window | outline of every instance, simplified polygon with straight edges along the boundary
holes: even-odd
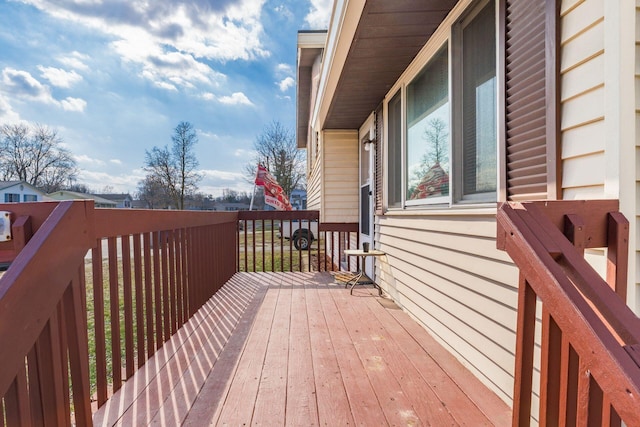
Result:
[[[454,33],[456,45],[460,47],[459,53],[461,62],[460,87],[462,91],[462,99],[456,112],[461,122],[461,172],[462,192],[459,198],[476,200],[480,199],[494,200],[497,186],[497,103],[495,18],[493,1],[490,1],[475,14],[462,21]]]
[[[408,204],[416,200],[449,196],[449,140],[450,116],[448,92],[448,50],[445,46],[437,53],[414,80],[408,85],[406,93],[407,102],[406,169],[406,199]]]
[[[37,200],[37,195],[24,194],[23,197],[23,201],[26,202],[36,202]]]
[[[12,202],[20,202],[20,194],[14,193],[5,193],[4,197],[4,201],[5,203]]]
[[[388,132],[387,139],[387,207],[392,209],[431,204],[446,205],[474,202],[495,202],[497,195],[497,135],[496,12],[494,0],[480,0],[460,16],[449,18],[449,26],[433,39],[446,40],[443,44],[425,50],[421,57],[425,64],[420,70],[399,82],[400,88],[387,103]]]

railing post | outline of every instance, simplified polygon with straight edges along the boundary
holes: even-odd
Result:
[[[607,219],[608,229],[607,274],[607,282],[622,299],[626,303],[627,293],[628,250],[629,236],[629,221],[619,212],[610,212]]]

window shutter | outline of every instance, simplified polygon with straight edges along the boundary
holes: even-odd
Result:
[[[557,0],[505,0],[500,5],[501,43],[503,56],[501,60],[504,71],[504,99],[503,149],[503,162],[507,161],[501,179],[501,200],[516,200],[555,199],[559,197],[561,185],[560,181],[558,148],[560,143],[559,131],[558,48],[558,32],[559,14]]]
[[[384,130],[383,127],[383,109],[381,103],[376,110],[374,118],[375,122],[375,166],[374,175],[375,213],[378,214],[383,214],[383,151],[382,138]]]

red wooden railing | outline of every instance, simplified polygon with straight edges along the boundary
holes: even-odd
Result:
[[[285,271],[336,270],[352,266],[341,262],[343,248],[358,246],[358,224],[319,223],[317,241],[306,250],[297,250],[290,241],[276,238],[277,229],[288,221],[318,221],[318,211],[274,212],[204,212],[95,209],[91,200],[54,203],[24,203],[0,205],[0,210],[11,211],[13,241],[0,243],[0,261],[13,261],[0,280],[0,425],[90,425],[92,411],[101,406],[237,271]],[[277,263],[286,258],[289,263]]]
[[[95,327],[95,343],[97,402],[100,407],[111,392],[119,389],[123,381],[130,377],[236,272],[235,265],[236,229],[237,217],[235,213],[215,213],[179,211],[97,209],[95,213],[95,233],[97,240],[91,254],[93,311]],[[107,370],[107,359],[112,360],[112,369]],[[107,337],[106,328],[111,331]]]
[[[99,406],[157,350],[221,286],[235,273],[237,213],[217,213],[94,209],[91,201],[54,203],[33,203],[2,205],[1,210],[12,211],[13,240],[0,245],[3,255],[13,254],[13,263],[0,280],[0,425],[91,425],[91,394]],[[93,283],[86,293],[86,279]]]
[[[640,426],[640,321],[625,303],[629,229],[627,221],[618,211],[617,201],[503,203],[498,213],[498,247],[506,251],[520,269],[513,421],[513,426],[529,426],[531,418],[532,398],[537,391],[540,401],[539,413],[533,415],[541,425],[618,426],[623,422],[630,426]],[[590,248],[607,248],[607,280],[602,279],[583,257],[583,251]],[[536,328],[536,309],[539,303],[542,309],[541,330],[540,390],[533,390],[534,355]]]
[[[237,263],[240,271],[256,272],[261,271],[335,271],[343,269],[351,270],[351,260],[343,258],[343,250],[352,247],[358,247],[359,239],[359,223],[319,223],[319,211],[239,211]],[[293,239],[279,238],[284,228],[285,236],[293,236],[295,230],[312,230],[317,223],[317,235],[313,235],[313,243],[305,249],[297,250]]]

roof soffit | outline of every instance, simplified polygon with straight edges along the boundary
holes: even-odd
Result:
[[[322,129],[357,129],[380,103],[386,94],[429,39],[457,2],[457,0],[394,0],[368,0],[363,8],[345,61],[327,111]]]

